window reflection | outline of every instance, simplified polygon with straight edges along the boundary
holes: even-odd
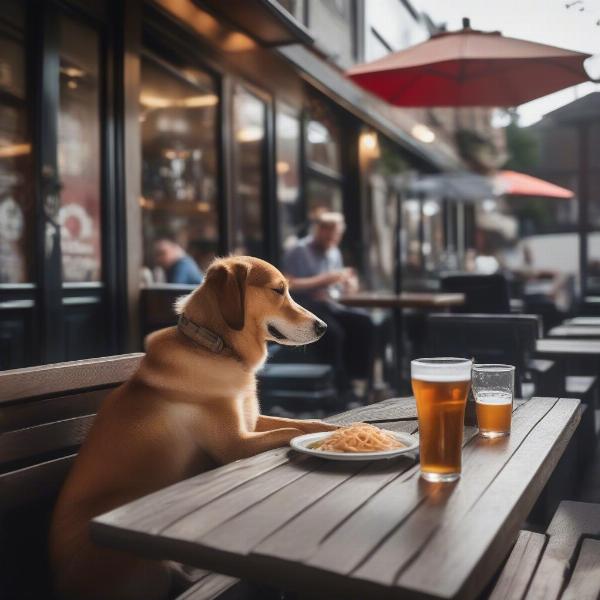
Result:
[[[0,283],[22,283],[31,281],[33,209],[33,197],[30,183],[32,179],[31,166],[31,141],[27,123],[27,100],[25,80],[24,13],[23,7],[20,2],[8,1],[0,4]]]
[[[265,255],[263,232],[263,196],[265,155],[264,151],[266,106],[264,102],[240,86],[236,86],[233,98],[233,120],[234,196],[232,204],[233,250],[235,254],[246,254],[261,257]]]
[[[311,178],[307,183],[307,195],[309,219],[312,221],[320,212],[327,211],[343,212],[342,191],[339,183],[323,179]]]
[[[213,79],[204,72],[189,68],[178,68],[155,57],[145,56],[142,61],[141,74],[140,110],[142,145],[142,196],[140,200],[143,217],[143,235],[147,281],[164,281],[169,279],[169,270],[157,256],[158,241],[166,239],[181,248],[204,271],[218,251],[219,236],[218,215],[216,203],[217,182],[216,126],[218,98]]]
[[[299,163],[300,143],[300,123],[299,116],[295,114],[289,109],[279,106],[276,121],[276,142],[277,158],[276,162],[277,182],[277,197],[279,205],[279,217],[280,237],[283,248],[288,248],[298,238],[305,221],[300,201],[299,188],[300,167]]]
[[[101,220],[100,165],[99,66],[99,41],[97,33],[92,29],[67,17],[62,17],[60,23],[60,99],[58,119],[58,165],[62,185],[59,218],[61,229],[62,272],[64,282],[82,282],[99,281],[101,277]]]
[[[340,144],[341,133],[339,125],[335,115],[328,105],[316,98],[311,101],[309,109],[309,118],[307,123],[306,144],[307,160],[316,166],[324,168],[338,174],[341,172]]]

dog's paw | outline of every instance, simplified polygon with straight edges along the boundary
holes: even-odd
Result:
[[[339,428],[339,426],[332,424],[319,420],[300,420],[297,426],[302,429],[306,433],[314,433],[326,431],[333,431]]]

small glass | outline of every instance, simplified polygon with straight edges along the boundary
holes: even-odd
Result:
[[[514,385],[515,367],[511,365],[495,364],[475,364],[472,371],[472,388],[476,403],[476,412],[480,435],[487,438],[495,438],[509,435],[510,433],[514,393]]]
[[[421,476],[427,481],[436,482],[451,482],[460,478],[464,421],[467,398],[470,386],[472,361],[466,358],[444,358],[424,358],[411,361],[411,375],[413,392],[416,399],[419,427],[420,459]]]

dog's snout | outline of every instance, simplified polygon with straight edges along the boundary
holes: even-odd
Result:
[[[320,337],[324,334],[327,328],[327,324],[323,321],[319,319],[316,319],[314,323],[314,327],[316,335]]]

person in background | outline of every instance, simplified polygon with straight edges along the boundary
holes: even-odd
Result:
[[[201,284],[204,278],[203,274],[196,263],[177,242],[169,238],[164,237],[157,239],[154,243],[154,255],[156,264],[164,269],[166,277],[166,282],[174,284],[183,284],[196,285]]]
[[[327,332],[314,346],[322,361],[331,364],[335,370],[338,388],[343,392],[351,392],[351,380],[368,380],[372,375],[375,341],[375,328],[370,316],[366,311],[344,307],[335,300],[341,293],[353,293],[359,288],[355,269],[345,268],[339,246],[345,230],[345,222],[342,214],[335,212],[322,212],[317,215],[310,235],[297,241],[295,245],[286,252],[283,259],[283,270],[289,280],[291,293],[298,302],[325,321],[328,326]]]

